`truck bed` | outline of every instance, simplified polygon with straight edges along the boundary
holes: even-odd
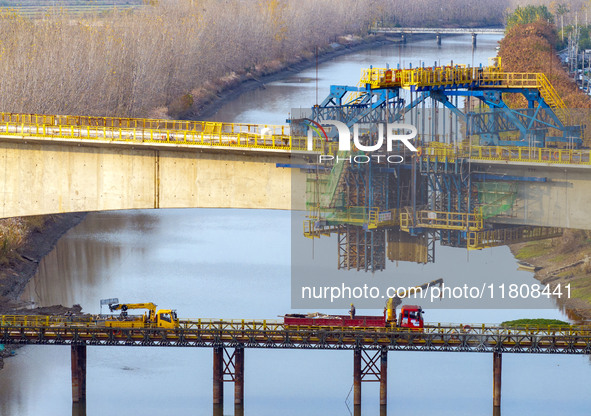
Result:
[[[384,316],[356,316],[352,318],[348,315],[323,315],[313,316],[297,314],[289,314],[284,316],[284,324],[290,326],[321,326],[344,327],[385,327],[385,321]]]

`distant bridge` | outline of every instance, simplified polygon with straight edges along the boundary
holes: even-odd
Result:
[[[436,35],[437,43],[439,46],[441,43],[441,35],[448,34],[456,35],[463,34],[468,34],[472,35],[472,41],[474,46],[476,46],[476,35],[489,35],[493,34],[498,35],[503,35],[506,29],[502,28],[432,28],[410,27],[374,27],[370,31],[375,34],[390,34],[401,35],[403,43],[404,41],[405,43],[407,35],[418,34],[432,34]]]

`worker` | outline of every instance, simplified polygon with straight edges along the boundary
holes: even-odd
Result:
[[[355,313],[356,313],[355,307],[353,303],[351,303],[351,307],[349,313],[351,318],[354,318],[355,317]]]

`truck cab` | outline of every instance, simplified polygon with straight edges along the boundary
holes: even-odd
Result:
[[[424,327],[424,323],[422,314],[425,313],[420,306],[414,305],[403,305],[401,309],[399,317],[398,326],[404,328],[415,328],[419,329]]]
[[[159,328],[179,328],[179,320],[175,310],[162,309],[157,312],[156,317],[156,326]]]

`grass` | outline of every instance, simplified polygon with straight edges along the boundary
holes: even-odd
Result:
[[[526,260],[540,257],[549,254],[553,248],[549,242],[545,241],[532,241],[534,242],[529,242],[516,253],[515,257],[520,260]]]
[[[571,298],[575,298],[584,300],[591,303],[591,280],[587,277],[582,277],[571,282]]]
[[[502,322],[501,327],[512,328],[534,327],[543,328],[563,328],[572,326],[567,322],[555,319],[536,318],[534,319],[520,319]]]

